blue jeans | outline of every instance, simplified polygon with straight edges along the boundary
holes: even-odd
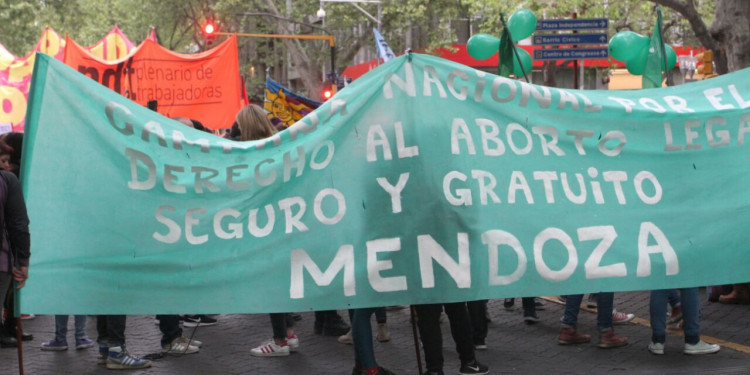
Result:
[[[365,308],[363,309],[356,309],[350,310],[352,334],[355,354],[355,366],[359,366],[364,369],[369,369],[377,366],[374,353],[372,333],[370,322],[370,317],[377,308]]]
[[[697,344],[700,340],[699,303],[699,295],[698,288],[687,288],[685,289],[680,289],[682,302],[683,319],[683,323],[685,338],[685,343],[692,344]],[[650,318],[652,329],[652,341],[655,343],[664,343],[666,339],[666,323],[667,303],[669,290],[652,290],[650,300]]]
[[[59,342],[66,342],[67,332],[68,328],[67,328],[69,317],[69,315],[55,315],[55,340]],[[76,340],[80,339],[87,338],[85,331],[86,319],[86,315],[74,315],[75,338]]]
[[[602,292],[597,294],[597,327],[600,332],[606,331],[612,328],[612,320],[614,292]],[[580,309],[580,305],[583,299],[583,294],[576,295],[567,295],[562,324],[563,328],[577,328],[577,320]]]

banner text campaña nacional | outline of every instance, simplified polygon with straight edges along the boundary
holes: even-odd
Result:
[[[746,70],[702,82],[668,88],[626,92],[565,90],[521,83],[425,55],[397,58],[365,75],[290,128],[264,141],[234,142],[183,127],[109,91],[45,56],[36,71],[23,172],[34,241],[30,278],[25,291],[21,310],[36,313],[245,313],[295,311],[526,296],[715,285],[748,280],[747,226],[750,214],[746,136],[750,131],[750,71]]]

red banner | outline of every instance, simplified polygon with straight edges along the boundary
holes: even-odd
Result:
[[[200,121],[205,127],[217,129],[230,127],[236,114],[241,107],[241,99],[236,37],[233,36],[211,50],[196,54],[181,54],[170,51],[152,40],[146,40],[123,59],[113,62],[105,61],[97,58],[69,38],[66,39],[65,61],[68,66],[138,103],[145,106],[152,100],[156,100],[158,104],[158,112],[168,117],[181,116]]]

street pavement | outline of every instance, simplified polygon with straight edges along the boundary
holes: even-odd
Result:
[[[487,350],[477,351],[477,359],[489,366],[492,374],[750,374],[750,321],[748,315],[749,305],[725,305],[707,302],[703,297],[701,328],[704,340],[722,345],[722,351],[713,355],[691,356],[683,355],[681,331],[671,330],[668,336],[664,356],[651,355],[646,348],[651,339],[648,324],[648,292],[624,292],[615,294],[615,306],[618,311],[636,313],[637,317],[633,323],[615,327],[616,332],[629,338],[629,346],[612,349],[597,349],[595,313],[582,310],[579,317],[579,331],[592,334],[592,343],[579,345],[561,346],[556,343],[563,307],[555,297],[545,297],[545,309],[537,312],[542,321],[534,325],[527,325],[522,322],[521,300],[517,299],[513,311],[505,311],[502,299],[489,302],[490,323]],[[151,369],[124,371],[133,374],[350,374],[353,366],[353,347],[337,343],[336,337],[324,337],[313,333],[314,314],[305,311],[295,328],[300,340],[300,349],[287,357],[260,358],[250,356],[249,350],[272,336],[268,314],[244,315],[218,315],[218,325],[196,328],[184,328],[184,334],[205,342],[200,353],[182,356],[168,356],[154,361]],[[41,342],[53,338],[54,322],[53,316],[40,316],[24,322],[25,331],[34,335],[34,341],[24,342],[23,357],[25,373],[34,375],[57,374],[102,374],[113,373],[96,364],[97,348],[51,352],[40,351]],[[377,361],[397,374],[419,374],[409,309],[387,311],[392,338],[390,342],[374,344]],[[160,351],[160,333],[153,316],[129,316],[126,334],[128,350],[140,356]],[[457,374],[460,366],[446,318],[442,325],[445,374]],[[5,348],[0,351],[0,374],[18,374],[17,349]],[[87,323],[87,332],[92,339],[96,339],[96,320],[91,316]],[[73,318],[69,322],[69,343],[73,341]],[[341,310],[341,315],[348,319],[346,312]]]

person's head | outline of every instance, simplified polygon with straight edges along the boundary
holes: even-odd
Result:
[[[3,140],[12,150],[10,154],[9,165],[10,163],[11,171],[19,177],[22,150],[23,140],[23,133],[17,132],[13,132],[4,134]]]
[[[8,171],[12,171],[12,169],[10,161],[11,155],[14,151],[12,147],[11,147],[2,140],[0,140],[0,169]]]
[[[251,104],[241,109],[236,116],[237,127],[240,133],[239,138],[241,141],[256,140],[266,138],[272,136],[274,133],[274,128],[267,116],[265,110],[258,106],[253,104]]]

